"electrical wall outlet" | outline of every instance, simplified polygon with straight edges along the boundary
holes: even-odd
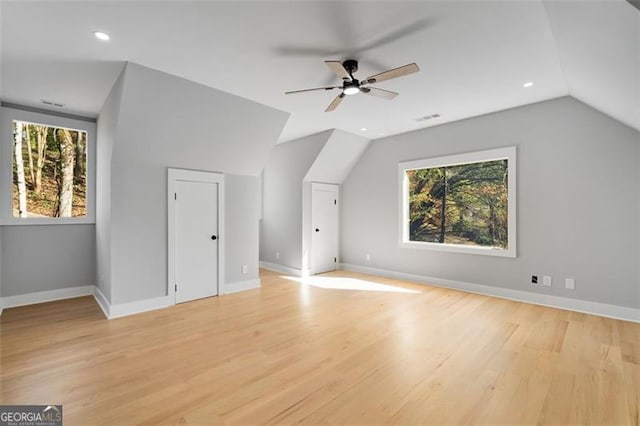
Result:
[[[550,276],[543,276],[543,285],[549,287],[552,285],[552,277]]]
[[[538,283],[538,276],[536,275],[532,275],[531,278],[531,283],[535,285],[539,284]]]
[[[277,258],[275,259],[280,259],[280,252],[276,252],[275,257]]]
[[[248,265],[242,265],[242,270],[241,268],[242,274],[247,274],[248,272]]]
[[[575,279],[571,278],[566,278],[565,281],[565,287],[568,289],[574,290],[575,288]]]
[[[366,261],[369,262],[371,258],[370,254],[368,253],[366,253],[365,258],[366,256]]]

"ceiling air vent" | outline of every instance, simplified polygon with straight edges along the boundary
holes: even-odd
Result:
[[[432,120],[440,117],[440,114],[436,114],[429,115],[422,117],[416,119],[415,121],[419,122]]]
[[[57,107],[59,108],[63,108],[65,105],[62,103],[52,101],[41,99],[41,102],[46,105],[51,106]]]

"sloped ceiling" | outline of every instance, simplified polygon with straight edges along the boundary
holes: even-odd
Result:
[[[640,12],[624,0],[590,1],[517,1],[331,2],[327,1],[187,2],[110,1],[84,2],[44,1],[2,1],[1,6],[1,38],[2,54],[0,98],[6,102],[42,107],[41,98],[64,103],[64,112],[96,116],[125,61],[132,61],[292,113],[279,141],[289,140],[335,127],[371,138],[414,130],[569,94],[640,131]],[[323,112],[336,93],[320,92],[284,96],[285,91],[336,83],[336,78],[322,62],[327,59],[341,60],[349,58],[360,59],[360,78],[415,61],[423,71],[403,78],[382,83],[378,86],[401,93],[393,102],[363,95],[347,98],[334,113]],[[111,34],[110,42],[100,42],[91,35],[97,29]],[[416,118],[437,113],[441,118],[416,122]],[[536,82],[532,88],[522,88],[526,81]]]
[[[342,184],[345,180],[368,146],[371,141],[363,137],[345,132],[336,129],[332,131],[329,138],[305,175],[303,180],[307,182],[320,182],[334,184]]]
[[[119,173],[151,175],[149,169],[154,167],[164,173],[166,166],[199,170],[213,170],[225,173],[256,176],[260,174],[277,139],[288,118],[287,113],[214,89],[132,63],[128,63],[123,78],[122,97],[117,124],[118,137],[113,149],[113,164],[135,164],[134,170],[129,170],[125,167],[118,168]],[[142,177],[131,180],[141,183]],[[158,178],[153,176],[152,181]]]
[[[611,116],[628,125],[640,130],[640,12],[625,1],[589,2],[563,2],[546,0],[545,5],[558,51],[569,94],[575,98]]]

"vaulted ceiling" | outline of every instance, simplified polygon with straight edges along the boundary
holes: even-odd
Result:
[[[289,112],[291,116],[279,140],[286,141],[333,127],[375,138],[475,116],[568,94],[640,131],[640,12],[624,0],[590,1],[375,1],[304,1],[209,2],[49,1],[1,1],[1,97],[4,102],[47,108],[42,99],[66,104],[60,111],[96,117],[110,89],[126,60],[176,75]],[[363,77],[412,62],[419,64],[421,72],[377,85],[401,93],[395,100],[389,101],[361,94],[347,98],[334,113],[323,112],[337,93],[320,91],[286,96],[284,91],[336,84],[338,79],[322,61],[355,58],[361,62],[357,76]],[[92,34],[98,29],[112,36],[108,42],[98,41]],[[441,117],[422,122],[415,119],[437,113]],[[530,80],[534,85],[525,89],[522,85]]]

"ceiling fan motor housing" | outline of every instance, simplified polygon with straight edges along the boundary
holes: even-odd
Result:
[[[346,59],[342,64],[344,68],[347,72],[351,78],[350,80],[346,78],[343,79],[343,93],[346,95],[353,95],[358,93],[361,91],[360,86],[360,82],[353,77],[353,73],[355,73],[358,69],[358,61],[351,59]]]
[[[357,60],[349,59],[348,59],[343,62],[343,66],[348,73],[353,77],[352,74],[358,71],[358,64]]]

